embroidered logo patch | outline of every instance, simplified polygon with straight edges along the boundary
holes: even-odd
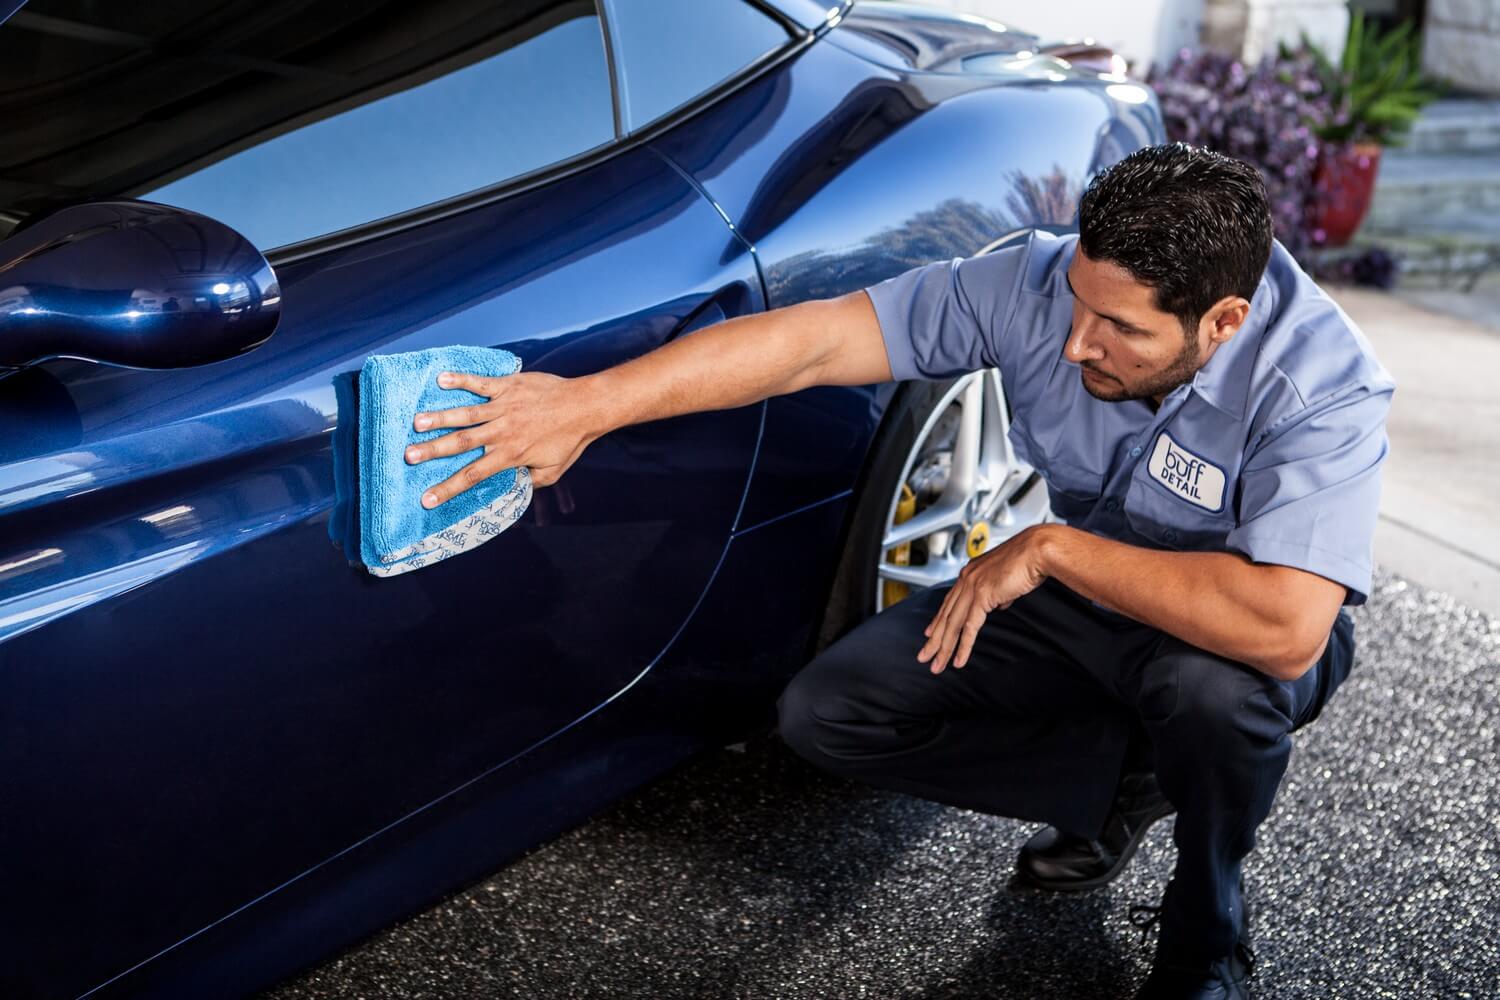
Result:
[[[1164,432],[1159,435],[1148,465],[1149,474],[1179,497],[1213,512],[1222,509],[1225,478],[1223,470],[1181,447]]]

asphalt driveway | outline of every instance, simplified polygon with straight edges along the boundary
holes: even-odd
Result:
[[[1125,917],[1131,903],[1155,903],[1172,866],[1171,821],[1159,823],[1125,875],[1105,889],[1070,898],[1009,888],[1013,852],[1034,827],[826,778],[770,738],[741,752],[711,753],[469,889],[264,995],[266,1000],[522,997],[1126,998],[1147,972],[1151,951]],[[1320,720],[1300,732],[1287,778],[1247,869],[1259,998],[1490,998],[1500,991],[1500,621],[1384,573],[1369,604],[1357,613],[1357,665]]]

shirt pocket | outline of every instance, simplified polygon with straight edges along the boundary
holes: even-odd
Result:
[[[1038,469],[1047,485],[1052,512],[1059,519],[1070,524],[1080,523],[1087,519],[1097,504],[1103,491],[1104,477],[1102,473],[1093,472],[1075,464],[1055,460],[1049,462],[1045,469]]]
[[[1026,412],[1019,406],[1011,421],[1010,438],[1018,457],[1035,468],[1047,486],[1051,511],[1057,519],[1070,524],[1081,523],[1091,514],[1103,491],[1104,475],[1090,470],[1082,464],[1058,456],[1039,446],[1029,431]]]
[[[1126,494],[1124,509],[1126,520],[1132,532],[1149,547],[1187,551],[1227,551],[1225,540],[1236,524],[1231,503],[1226,501],[1222,511],[1215,513],[1178,497],[1150,479],[1148,475],[1135,475]],[[1233,484],[1226,484],[1227,491]]]

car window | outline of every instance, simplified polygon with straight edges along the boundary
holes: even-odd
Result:
[[[70,202],[125,196],[172,204],[217,218],[267,250],[359,225],[507,180],[612,141],[616,134],[602,28],[594,0],[434,0],[352,4],[335,0],[279,5],[256,0],[163,0],[125,5],[87,0],[34,0],[0,27],[0,234],[37,212]]]
[[[606,0],[609,24],[615,49],[615,66],[619,81],[622,116],[627,130],[634,131],[719,84],[765,54],[785,45],[793,36],[782,24],[743,0],[710,3],[703,0]]]

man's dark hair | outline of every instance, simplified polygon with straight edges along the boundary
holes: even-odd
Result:
[[[1265,185],[1259,170],[1246,162],[1209,150],[1177,142],[1144,147],[1121,159],[1096,176],[1080,199],[1080,246],[1089,259],[1112,261],[1155,290],[1156,309],[1176,316],[1190,338],[1207,309],[1228,294],[1251,300],[1271,255],[1273,230]]]

